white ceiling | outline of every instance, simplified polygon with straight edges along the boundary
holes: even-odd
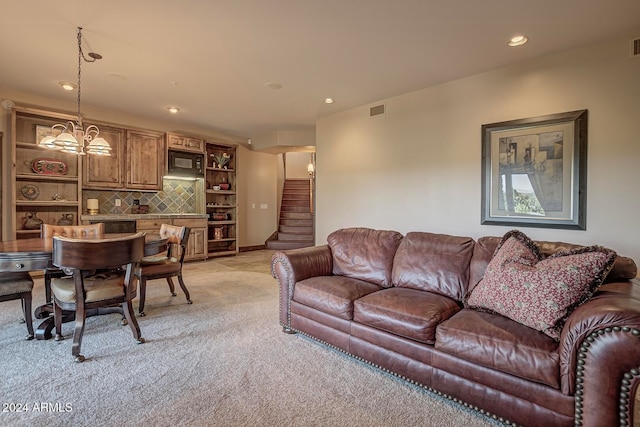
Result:
[[[82,26],[85,49],[101,53],[103,60],[82,66],[82,103],[150,118],[182,123],[250,138],[278,130],[312,129],[317,117],[577,46],[584,45],[640,28],[640,0],[221,0],[39,0],[17,1],[2,0],[0,32],[0,89],[75,102],[75,92],[65,92],[57,85],[59,81],[77,82],[77,26]],[[517,33],[525,33],[531,41],[521,48],[507,48],[506,41]],[[182,109],[178,115],[170,116],[166,108],[172,104]],[[268,81],[282,84],[278,91],[265,86]],[[323,103],[327,96],[337,100],[332,106]]]

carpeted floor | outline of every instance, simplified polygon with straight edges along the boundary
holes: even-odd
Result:
[[[146,317],[138,318],[146,344],[136,344],[128,327],[119,326],[119,315],[98,316],[88,320],[82,347],[87,360],[81,364],[75,363],[71,354],[72,324],[64,324],[65,341],[25,341],[26,327],[19,323],[20,305],[17,301],[0,303],[0,359],[2,363],[0,382],[0,426],[121,426],[126,425],[169,426],[493,426],[491,420],[434,396],[328,348],[297,335],[283,334],[278,323],[278,288],[268,269],[270,251],[258,251],[233,257],[186,264],[185,276],[194,304],[189,306],[178,289],[178,297],[172,298],[164,281],[151,282],[148,286]],[[34,294],[37,306],[44,301],[42,279],[37,279]]]

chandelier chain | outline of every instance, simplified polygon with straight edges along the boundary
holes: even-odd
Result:
[[[78,41],[78,74],[77,79],[78,77],[77,94],[77,105],[78,125],[81,126],[81,119],[82,121],[80,108],[81,102],[81,67],[82,59],[84,59],[84,54],[82,53],[81,40],[81,35],[82,27],[78,27],[78,33],[77,37]]]

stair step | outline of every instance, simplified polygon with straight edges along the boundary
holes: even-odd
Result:
[[[308,213],[310,210],[310,204],[311,203],[302,201],[300,202],[284,202],[281,206],[281,210],[286,211],[290,210],[287,208],[304,208]],[[299,211],[299,209],[292,209],[295,211]]]
[[[312,227],[314,222],[310,219],[281,219],[279,223],[280,226],[301,226]]]
[[[308,197],[306,198],[294,197],[290,197],[288,198],[284,198],[282,199],[282,203],[305,203],[309,204],[310,203],[310,199]]]
[[[300,241],[285,241],[273,240],[271,241],[267,241],[266,244],[267,249],[274,250],[285,250],[301,248],[315,246],[313,241],[304,242]]]
[[[301,225],[303,226],[295,225],[280,225],[278,231],[284,233],[306,234],[313,237],[313,225]]]
[[[281,216],[280,214],[281,219],[312,219],[312,214],[309,212],[281,212]]]
[[[287,205],[283,205],[281,208],[281,213],[290,213],[294,212],[301,213],[309,213],[310,215],[310,208],[308,205],[302,206]]]
[[[284,193],[282,198],[284,199],[282,200],[289,200],[291,199],[296,200],[305,199],[309,201],[310,197],[309,193]]]
[[[277,240],[286,241],[308,241],[313,239],[313,236],[310,234],[287,233],[286,233],[278,232],[277,235]]]

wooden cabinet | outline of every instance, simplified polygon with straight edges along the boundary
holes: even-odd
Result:
[[[167,149],[173,149],[175,150],[192,152],[203,153],[205,152],[205,144],[204,140],[192,137],[171,133],[167,133],[166,136],[167,145]]]
[[[190,235],[187,244],[187,250],[185,258],[186,260],[201,259],[206,259],[207,257],[206,247],[207,225],[207,219],[184,219],[178,218],[173,220],[173,224],[177,226],[186,226],[190,228]]]
[[[126,183],[126,189],[151,190],[162,190],[162,178],[165,172],[165,147],[163,134],[149,131],[127,130]]]
[[[87,156],[84,162],[83,181],[84,188],[117,189],[124,188],[125,164],[125,130],[118,128],[100,125],[100,134],[110,145],[112,149],[110,157],[104,156]]]
[[[237,238],[238,234],[237,183],[237,167],[236,146],[206,141],[206,155],[207,163],[205,181],[206,179],[206,211],[208,216],[207,239],[207,251],[209,256],[235,255],[238,251]],[[219,159],[228,158],[225,164],[221,165]]]
[[[38,237],[40,233],[38,220],[48,224],[55,224],[68,221],[73,225],[77,225],[81,211],[81,178],[82,156],[41,148],[38,144],[39,140],[50,131],[51,125],[76,119],[72,116],[48,113],[40,110],[16,107],[11,112],[11,142],[4,151],[3,162],[4,177],[9,185],[4,185],[3,204],[3,240],[11,240],[21,238]],[[35,220],[26,222],[28,218]]]
[[[101,135],[108,141],[112,148],[111,157],[97,156],[89,156],[85,163],[83,177],[83,188],[88,189],[133,190],[160,191],[164,188],[162,178],[165,173],[165,146],[163,134],[159,132],[118,128],[104,125],[99,125]]]
[[[158,233],[162,224],[167,224],[179,226],[186,226],[190,228],[190,233],[187,245],[187,251],[185,256],[185,260],[203,260],[207,258],[206,245],[207,219],[193,218],[162,218],[158,219],[145,219],[136,221],[136,231],[144,231],[148,233]]]

